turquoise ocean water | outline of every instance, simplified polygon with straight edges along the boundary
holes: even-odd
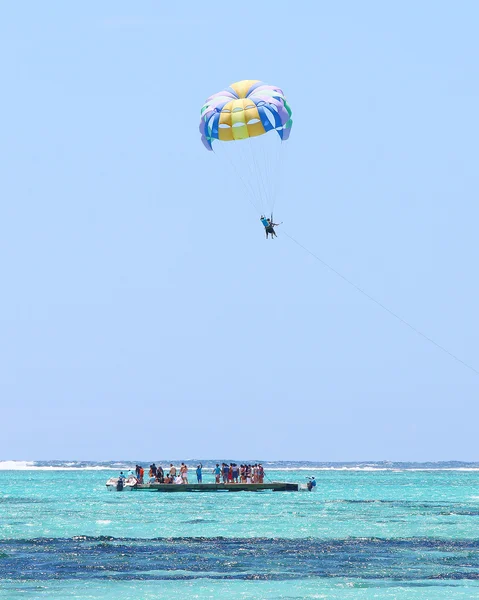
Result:
[[[266,463],[268,479],[305,482],[307,474],[317,477],[319,488],[316,493],[204,493],[200,494],[120,493],[106,491],[105,480],[134,463],[0,463],[0,598],[136,598],[174,598],[363,599],[479,599],[479,464],[354,464]],[[211,461],[205,461],[205,481],[212,481]],[[165,466],[171,461],[154,461]]]

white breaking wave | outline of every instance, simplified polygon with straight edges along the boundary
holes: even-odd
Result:
[[[385,467],[363,467],[359,466],[349,467],[342,466],[334,467],[319,467],[315,466],[307,467],[276,467],[272,466],[264,470],[275,471],[350,471],[373,472],[383,471],[392,472],[417,472],[430,471],[434,472],[449,471],[459,471],[472,472],[479,471],[479,467],[419,467],[415,468]]]
[[[90,470],[94,471],[113,470],[118,470],[114,468],[106,466],[81,466],[77,467],[73,466],[51,466],[45,465],[41,466],[35,465],[35,461],[0,461],[0,470],[26,470],[31,471],[35,470],[46,471],[75,471]]]
[[[423,472],[447,471],[474,472],[479,471],[479,465],[455,466],[449,465],[439,466],[422,465],[417,463],[410,466],[405,466],[397,464],[377,465],[372,464],[342,465],[316,465],[312,464],[308,465],[285,466],[271,462],[263,462],[266,474],[274,472],[340,472]],[[109,464],[96,464],[92,461],[87,464],[73,461],[65,462],[53,460],[51,465],[46,461],[31,461],[8,460],[0,462],[0,471],[111,471],[116,472],[120,470],[126,471],[134,468],[133,463],[123,462],[113,462]],[[199,461],[184,461],[189,463],[190,470],[194,471],[194,464]],[[205,474],[212,469],[211,465],[202,467]],[[158,465],[166,466],[170,461],[159,461]],[[147,463],[143,461],[145,469]]]
[[[391,467],[367,467],[357,466],[347,467],[343,466],[333,467],[320,467],[316,466],[304,467],[279,467],[269,466],[268,469],[274,471],[395,471],[399,469]],[[411,469],[403,469],[406,470],[413,470]]]
[[[29,470],[34,468],[34,462],[28,461],[0,461],[0,470]]]

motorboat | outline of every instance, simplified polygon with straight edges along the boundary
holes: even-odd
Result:
[[[138,482],[135,476],[130,474],[127,478],[116,477],[112,477],[107,480],[106,484],[108,491],[131,491],[136,486]]]

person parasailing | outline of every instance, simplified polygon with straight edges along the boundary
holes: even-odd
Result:
[[[258,80],[244,80],[234,83],[209,97],[202,106],[199,128],[202,143],[209,152],[214,150],[218,156],[228,160],[237,177],[244,185],[250,202],[258,212],[272,211],[280,176],[288,170],[281,169],[280,159],[283,145],[289,139],[292,128],[292,111],[281,88]],[[270,220],[262,217],[266,237],[276,238],[275,225],[272,215]],[[208,179],[214,180],[214,172]]]
[[[273,217],[271,214],[271,218],[267,218],[263,215],[261,215],[260,219],[262,223],[265,228],[266,240],[270,234],[272,239],[277,236],[276,231],[275,233],[274,227],[278,226],[281,224],[279,223],[277,224],[273,222],[272,217]]]

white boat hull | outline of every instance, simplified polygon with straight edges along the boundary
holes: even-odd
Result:
[[[118,484],[119,478],[115,478],[111,477],[106,483],[106,488],[110,491],[130,491],[136,486],[137,482],[136,477],[128,477],[124,482],[123,488],[120,490],[118,490],[117,486]]]

